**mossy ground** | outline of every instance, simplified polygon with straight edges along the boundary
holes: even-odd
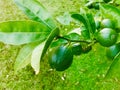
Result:
[[[47,58],[42,61],[41,62],[41,70],[39,74],[35,75],[33,70],[29,65],[25,68],[20,71],[16,74],[14,74],[14,65],[15,59],[21,47],[22,46],[16,46],[6,45],[2,43],[0,43],[0,90],[119,90],[120,88],[120,84],[119,80],[114,79],[110,79],[104,80],[104,77],[111,63],[105,56],[105,49],[98,44],[94,46],[92,51],[87,54],[75,57],[71,67],[65,71],[61,72],[51,71],[49,66],[47,62]],[[66,0],[68,1],[62,0],[40,0],[43,4],[48,10],[50,12],[54,15],[58,15],[61,14],[66,11],[79,11],[79,7],[83,6],[84,4],[84,0]],[[0,22],[4,21],[13,20],[24,20],[28,19],[18,8],[14,3],[13,0],[0,0]]]

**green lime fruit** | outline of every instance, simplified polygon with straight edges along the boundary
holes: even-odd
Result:
[[[111,46],[106,49],[106,56],[110,59],[114,59],[114,58],[120,51],[120,43],[118,43],[116,44]]]
[[[83,47],[82,50],[83,53],[87,53],[91,51],[92,50],[92,46],[85,46],[87,47]]]
[[[63,71],[70,67],[72,63],[73,59],[73,56],[71,46],[67,46],[69,45],[65,46],[64,45],[57,47],[52,50],[52,52],[50,52],[50,54],[48,58],[49,58],[49,63],[51,67],[52,68],[56,70],[57,71]]]
[[[103,19],[101,22],[101,27],[104,28],[110,28],[114,29],[115,27],[115,22],[113,20],[109,19]]]
[[[111,1],[112,0],[102,0],[106,3],[107,3]]]
[[[97,34],[96,38],[99,43],[103,46],[107,47],[111,46],[116,43],[117,39],[117,35],[118,36],[115,30],[114,30],[110,28],[105,28],[103,29],[97,33]]]
[[[82,47],[80,43],[75,43],[77,44],[73,44],[72,47],[72,51],[73,55],[77,55],[76,56],[81,54],[82,52]]]

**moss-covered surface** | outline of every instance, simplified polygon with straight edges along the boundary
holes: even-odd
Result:
[[[47,57],[43,59],[45,60],[41,62],[41,70],[39,74],[35,75],[33,70],[30,66],[30,65],[20,71],[16,74],[14,74],[14,70],[13,68],[16,56],[22,46],[14,46],[6,45],[2,43],[0,43],[0,90],[119,90],[120,88],[120,83],[118,79],[107,79],[107,80],[103,78],[105,75],[111,63],[105,56],[105,49],[99,45],[98,44],[94,46],[92,51],[87,54],[86,54],[79,56],[74,57],[74,60],[71,67],[65,71],[63,72],[52,71],[49,66],[47,62]],[[64,1],[66,0],[40,0],[43,4],[48,10],[50,12],[55,16],[60,14],[66,11],[79,11],[79,7],[83,5],[84,4],[84,0],[70,0]],[[13,20],[23,20],[28,19],[18,8],[14,3],[13,0],[0,0],[0,22],[4,21]]]

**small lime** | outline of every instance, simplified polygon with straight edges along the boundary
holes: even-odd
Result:
[[[96,38],[99,43],[103,46],[108,47],[113,45],[113,43],[114,45],[117,40],[117,35],[116,31],[110,28],[105,28],[103,29],[97,33],[97,34]]]
[[[52,51],[48,53],[50,55],[48,56],[50,67],[51,65],[51,68],[55,69],[57,71],[63,71],[70,67],[70,65],[71,65],[73,60],[73,56],[71,46],[67,46],[69,45],[65,46],[64,45],[57,47],[52,50]]]
[[[104,28],[110,28],[114,29],[115,27],[115,22],[113,20],[109,19],[103,19],[101,22],[101,27]]]
[[[82,50],[83,53],[87,53],[91,51],[92,50],[92,46],[85,46],[87,47],[83,47]]]
[[[106,56],[111,59],[113,59],[120,51],[120,43],[118,43],[116,44],[111,46],[106,49]]]
[[[77,55],[76,56],[81,54],[82,52],[82,47],[80,43],[75,43],[77,44],[73,44],[72,47],[72,51],[73,55]]]

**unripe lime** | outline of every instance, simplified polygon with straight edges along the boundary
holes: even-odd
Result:
[[[82,50],[83,53],[87,53],[91,51],[92,50],[92,46],[85,46],[87,47],[83,47]]]
[[[80,55],[82,52],[82,48],[81,44],[77,43],[75,44],[73,44],[72,47],[72,51],[73,55]]]
[[[108,47],[113,45],[113,43],[114,45],[117,40],[117,35],[116,31],[110,28],[105,28],[103,29],[97,33],[97,34],[96,38],[99,43],[103,46]]]
[[[69,45],[65,46],[63,45],[58,47],[57,47],[52,50],[52,52],[50,52],[50,54],[48,58],[49,58],[49,63],[51,67],[52,68],[56,70],[57,71],[63,71],[70,67],[70,65],[71,65],[73,60],[73,56],[71,46],[67,46]]]
[[[101,22],[101,27],[104,28],[110,28],[114,29],[115,28],[115,24],[113,20],[107,19],[103,19]]]
[[[111,59],[113,59],[120,51],[120,43],[118,43],[116,44],[111,46],[106,49],[106,56]]]

